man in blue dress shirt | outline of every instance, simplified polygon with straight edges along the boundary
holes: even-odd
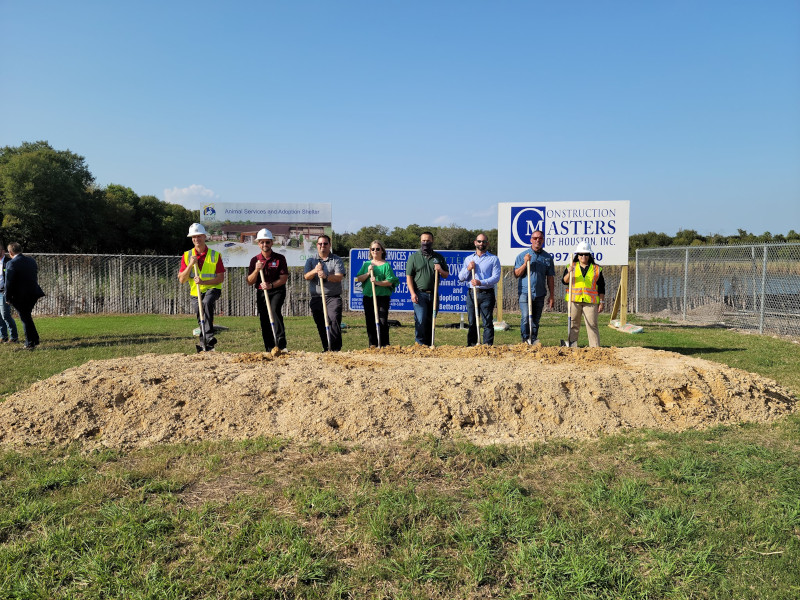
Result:
[[[469,289],[467,295],[469,326],[467,337],[467,346],[475,346],[478,342],[478,336],[473,289],[477,289],[477,303],[483,326],[483,343],[492,346],[494,339],[493,313],[495,305],[495,285],[499,282],[501,275],[501,269],[498,257],[488,252],[488,237],[482,233],[476,236],[475,243],[475,254],[466,257],[459,272],[459,281],[469,281]]]
[[[545,298],[549,290],[549,309],[554,309],[554,260],[551,254],[543,250],[544,240],[544,234],[540,231],[534,231],[531,237],[531,247],[523,251],[517,256],[514,267],[514,274],[518,281],[519,304],[522,312],[520,330],[523,343],[537,344],[539,323],[544,307]],[[532,302],[530,320],[528,313],[528,286],[527,268],[530,264],[530,287]]]

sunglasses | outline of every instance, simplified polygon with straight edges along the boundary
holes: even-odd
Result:
[[[588,253],[577,253],[577,256],[581,257],[582,256],[592,256]]]
[[[331,245],[327,242],[320,242],[322,243],[317,243],[318,246],[326,246]]]
[[[475,240],[476,243],[481,244],[487,244],[488,242],[488,240]]]
[[[374,248],[370,248],[370,250],[374,252],[378,252],[382,251],[382,248],[376,247]]]

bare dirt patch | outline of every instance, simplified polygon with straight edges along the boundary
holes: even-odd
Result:
[[[797,399],[774,381],[722,365],[669,352],[637,348],[585,348],[533,347],[521,345],[490,347],[399,347],[329,354],[293,352],[276,357],[266,353],[174,355],[152,355],[92,362],[63,372],[9,397],[0,407],[0,443],[16,446],[80,442],[86,447],[138,448],[161,443],[280,436],[299,440],[348,441],[370,444],[404,440],[417,435],[461,436],[476,443],[528,443],[554,437],[585,438],[635,428],[653,428],[671,431],[705,428],[725,423],[770,421],[797,410]]]

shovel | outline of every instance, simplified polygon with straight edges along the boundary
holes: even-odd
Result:
[[[473,285],[473,297],[475,317],[476,330],[477,338],[477,344],[482,345],[481,329],[479,323],[479,314],[478,305],[477,288]],[[472,272],[472,276],[473,280],[476,279],[475,269],[473,267]]]
[[[278,356],[281,351],[278,345],[276,325],[275,325],[269,297],[266,287],[263,291],[269,319],[273,335],[274,346],[271,352],[274,356]],[[262,283],[266,283],[263,270],[259,271]]]
[[[327,306],[324,288],[324,281],[322,275],[323,274],[319,274],[319,282],[322,300],[327,339],[328,351],[331,351],[331,343],[330,324],[328,319],[328,315]]]
[[[526,261],[527,275],[527,296],[528,318],[528,322],[529,336],[527,342],[529,345],[533,344],[532,333],[533,326],[532,307],[531,289],[530,266],[530,261]]]
[[[380,335],[381,336],[376,293],[376,286],[371,266],[370,267],[370,274],[372,289],[372,296],[373,306],[375,317],[375,321],[377,340],[377,346],[379,350],[381,347]]]
[[[561,340],[560,346],[565,347],[577,347],[577,340],[572,344],[569,343],[569,336],[571,331],[571,327],[572,317],[571,311],[573,292],[572,288],[573,286],[573,281],[574,271],[570,273],[568,292],[568,303],[567,340]]]
[[[206,337],[204,313],[202,303],[202,299],[200,289],[200,285],[196,283],[197,291],[198,314],[200,322],[200,336],[202,345],[196,345],[197,352],[207,352],[209,351]],[[195,263],[194,268],[195,277],[199,277],[199,272],[196,264]]]
[[[435,323],[438,310],[438,281],[439,279],[438,272],[434,270],[434,280],[433,305],[432,320],[431,343],[431,348],[435,347],[434,346],[435,328]]]

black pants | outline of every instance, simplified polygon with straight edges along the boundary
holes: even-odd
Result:
[[[32,311],[36,303],[36,299],[32,302],[11,302],[12,306],[17,310],[24,329],[25,341],[25,346],[28,347],[38,345],[40,342],[38,333],[32,317]]]
[[[483,330],[483,344],[493,345],[494,337],[493,312],[495,307],[495,296],[494,289],[478,289],[478,311],[482,322]],[[467,296],[467,305],[469,324],[467,339],[467,346],[473,346],[477,344],[478,336],[477,325],[475,321],[475,306],[474,302],[473,291],[470,289]]]
[[[210,340],[213,336],[213,324],[215,305],[221,294],[221,289],[212,288],[201,295],[204,317],[204,333],[207,340]],[[192,295],[191,300],[192,308],[199,324],[201,325],[197,302],[197,297]]]
[[[321,296],[312,296],[310,302],[310,306],[314,320],[318,330],[323,349],[323,351],[340,351],[342,347],[342,335],[341,331],[342,311],[342,301],[340,296],[326,296],[326,305],[328,317],[328,323],[330,331],[330,349],[328,346],[326,326]]]
[[[286,290],[285,286],[281,286],[268,291],[270,302],[277,338],[277,346],[282,350],[286,350],[286,344],[285,329],[283,319],[281,312],[286,296]],[[271,351],[276,344],[275,342],[264,295],[264,290],[257,289],[257,308],[260,319],[262,336],[265,348],[267,352]]]
[[[379,327],[380,333],[380,344],[378,344],[378,336],[376,330],[376,320],[372,297],[363,296],[363,302],[366,326],[370,346],[375,346],[379,345],[382,347],[390,345],[389,334],[388,317],[391,300],[391,296],[384,296],[376,295]]]

